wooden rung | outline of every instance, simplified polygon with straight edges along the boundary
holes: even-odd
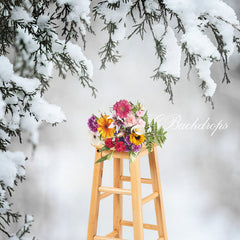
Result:
[[[149,224],[143,224],[143,228],[151,230],[158,230],[158,226],[157,225]],[[124,226],[128,226],[133,227],[133,222],[131,221],[121,220],[120,224]],[[161,240],[161,238],[159,239]]]
[[[158,192],[155,192],[151,194],[142,199],[142,205],[146,204],[148,202],[159,196]]]
[[[106,187],[100,186],[99,189],[100,192],[103,192],[115,194],[120,194],[131,195],[131,190],[127,189],[117,188],[110,187]]]
[[[100,236],[96,236],[95,235],[94,240],[109,240],[107,239],[114,240],[127,240],[125,239],[117,238],[109,237],[103,236],[105,237]]]
[[[117,231],[113,230],[115,231],[113,231],[105,236],[106,237],[114,237],[118,234]]]
[[[146,178],[141,178],[141,183],[150,184],[152,184],[152,179]],[[132,179],[128,176],[122,176],[119,178],[123,181],[130,182],[131,180]]]
[[[100,200],[101,200],[113,194],[111,193],[105,192],[100,195]]]

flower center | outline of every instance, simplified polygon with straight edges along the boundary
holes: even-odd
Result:
[[[139,134],[138,136],[135,136],[136,141],[137,140],[141,139],[140,138]]]
[[[107,124],[103,127],[106,129],[108,129],[108,125]]]
[[[124,112],[125,108],[122,106],[121,105],[120,109],[123,113]]]

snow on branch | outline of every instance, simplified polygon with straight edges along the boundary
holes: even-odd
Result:
[[[29,227],[25,226],[18,234],[13,236],[7,232],[3,224],[6,223],[10,224],[13,221],[18,221],[20,215],[17,213],[13,213],[7,200],[7,192],[11,195],[14,187],[17,183],[17,180],[23,181],[25,173],[25,155],[21,152],[13,152],[7,151],[7,146],[11,141],[11,136],[17,136],[21,139],[21,132],[25,130],[30,135],[30,139],[34,145],[38,143],[38,137],[37,128],[42,120],[53,124],[61,122],[65,120],[65,116],[59,107],[50,104],[40,96],[40,81],[36,78],[32,79],[21,77],[13,72],[13,67],[8,58],[4,56],[0,56],[0,83],[0,218],[0,232],[2,232],[12,239],[22,239],[22,236],[29,232]]]
[[[103,29],[108,31],[109,39],[105,46],[101,49],[99,53],[101,57],[101,67],[105,68],[107,62],[116,62],[120,59],[117,47],[124,34],[114,40],[114,35],[116,31],[125,32],[127,22],[132,31],[128,38],[138,34],[142,40],[149,30],[152,34],[156,50],[156,55],[159,60],[159,65],[154,71],[153,79],[162,79],[166,85],[165,91],[170,95],[170,100],[173,99],[172,85],[176,83],[179,79],[179,63],[176,64],[176,69],[178,74],[172,74],[171,69],[165,66],[170,66],[174,58],[178,62],[181,57],[178,46],[181,47],[184,58],[184,64],[189,66],[189,70],[195,67],[202,82],[201,86],[204,90],[204,96],[210,100],[214,94],[217,85],[211,76],[211,67],[214,62],[222,61],[224,70],[223,81],[230,82],[228,75],[228,62],[229,58],[233,53],[236,46],[239,52],[240,46],[240,40],[235,34],[240,31],[239,22],[233,9],[221,0],[210,0],[206,1],[190,0],[120,0],[116,1],[104,1],[96,3],[94,9],[95,19],[102,19],[105,26]],[[156,26],[162,26],[160,35],[156,36]],[[175,56],[172,50],[177,48]],[[124,31],[122,30],[124,22]],[[175,28],[175,31],[169,30]]]
[[[115,1],[109,0],[111,1],[104,1],[100,3],[94,7],[93,12],[95,19],[99,16],[104,22],[105,26],[103,30],[107,31],[109,36],[108,41],[101,49],[99,53],[101,58],[101,69],[106,67],[106,62],[110,62],[115,63],[118,61],[119,57],[118,52],[116,49],[119,41],[124,39],[125,35],[126,27],[126,17],[130,10],[132,3],[131,1]]]
[[[68,73],[70,73],[78,78],[83,87],[88,86],[95,97],[96,90],[92,84],[92,79],[93,70],[92,63],[84,55],[80,46],[71,42],[81,39],[85,46],[85,36],[87,32],[92,32],[90,24],[90,0],[69,0],[37,1],[27,0],[25,1],[0,1],[0,26],[1,31],[0,36],[0,235],[3,234],[11,240],[24,240],[33,220],[30,216],[25,216],[25,222],[22,228],[15,233],[9,233],[11,224],[19,221],[21,215],[12,211],[9,201],[15,186],[18,181],[24,180],[25,155],[20,152],[12,152],[8,151],[8,146],[14,137],[18,137],[21,143],[23,131],[27,133],[30,141],[34,146],[38,144],[38,128],[43,121],[54,125],[67,120],[60,107],[49,103],[44,99],[44,94],[49,86],[49,81],[52,76],[53,67],[57,70],[59,76],[65,79]],[[10,55],[11,62],[7,59]],[[9,55],[10,50],[13,54]]]

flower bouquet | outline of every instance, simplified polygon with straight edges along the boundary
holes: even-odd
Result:
[[[114,151],[121,152],[129,152],[129,159],[133,162],[141,150],[141,149],[144,144],[150,153],[154,144],[156,143],[161,147],[166,139],[165,135],[166,133],[162,126],[158,128],[157,122],[153,119],[149,123],[148,114],[141,103],[134,104],[126,100],[120,100],[114,104],[111,110],[111,116],[106,114],[101,114],[100,116],[92,115],[88,120],[88,126],[90,130],[90,137],[92,145],[102,145],[101,151],[110,150],[111,152],[98,160],[95,163],[111,159]]]

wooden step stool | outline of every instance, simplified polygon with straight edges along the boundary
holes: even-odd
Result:
[[[129,159],[129,156],[127,152],[123,152],[119,153],[114,151],[113,156],[114,162],[113,187],[108,187],[102,186],[103,162],[100,162],[94,165],[90,211],[87,240],[105,240],[109,239],[116,240],[122,240],[122,226],[132,226],[134,230],[134,240],[144,240],[143,228],[158,231],[158,240],[167,240],[167,235],[165,218],[164,214],[163,201],[161,187],[156,145],[155,145],[152,151],[149,155],[149,162],[151,175],[151,179],[141,178],[140,171],[140,157],[148,154],[147,148],[142,147],[141,151],[133,163],[130,163],[130,173],[131,177],[123,176],[123,159]],[[101,200],[111,195],[113,193],[113,232],[105,236],[97,236],[97,228],[100,200]],[[143,224],[142,205],[154,199],[157,225],[147,224]],[[123,201],[122,195],[132,195],[132,200],[133,222],[124,220],[122,219]],[[141,183],[152,184],[153,193],[142,199],[141,187]],[[99,147],[96,146],[95,162],[99,159],[110,152],[108,151],[99,152]],[[131,190],[122,188],[123,181],[131,182]]]

